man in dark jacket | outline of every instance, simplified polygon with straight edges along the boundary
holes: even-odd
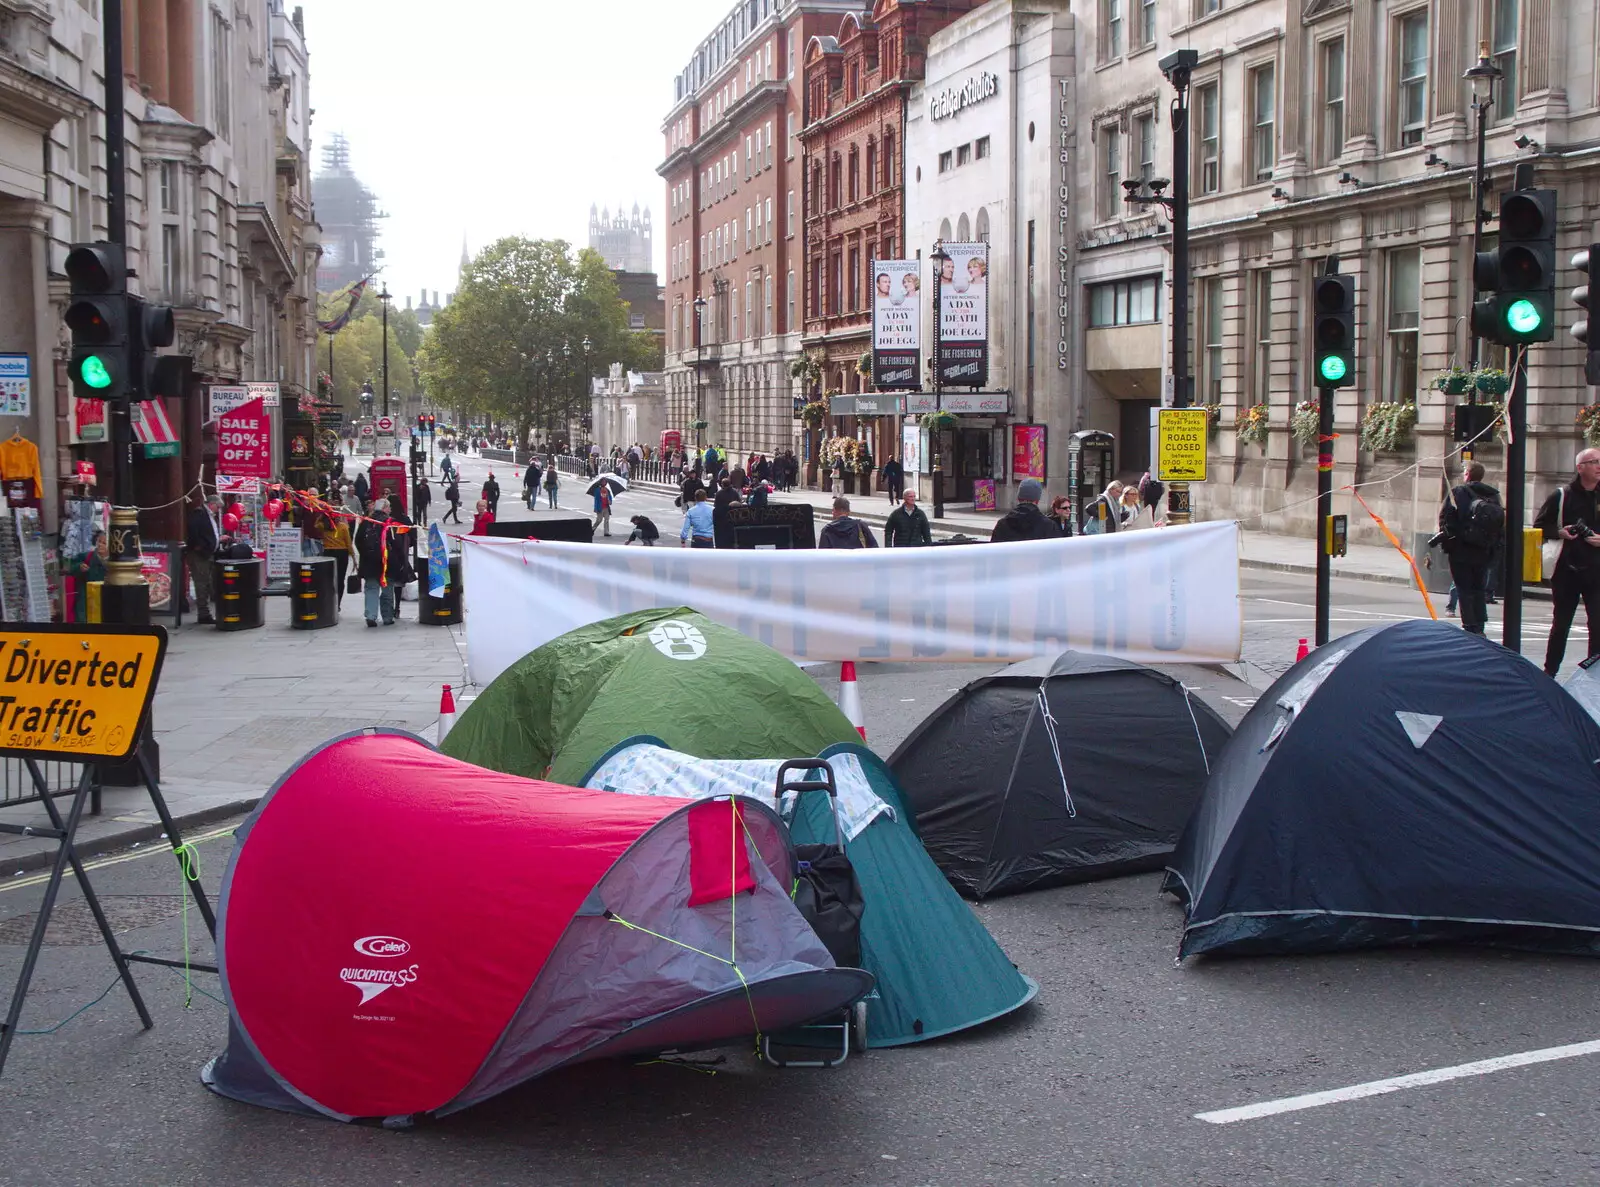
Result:
[[[207,497],[203,505],[192,508],[188,514],[186,528],[186,547],[188,571],[195,588],[197,622],[205,626],[214,623],[213,565],[221,537],[220,521],[221,501],[215,495]]]
[[[358,571],[363,583],[365,617],[368,627],[377,627],[380,615],[386,624],[394,622],[397,610],[398,589],[392,584],[381,586],[385,576],[385,537],[388,533],[389,505],[387,499],[375,500],[367,518],[361,522],[356,541],[359,554]],[[387,543],[391,553],[399,547],[391,536]]]
[[[418,479],[414,486],[413,501],[416,513],[416,522],[424,526],[429,523],[429,509],[431,502],[431,489],[426,477]]]
[[[498,515],[498,502],[502,491],[491,469],[481,489],[481,497],[488,502],[491,513]]]
[[[1462,628],[1471,633],[1484,634],[1487,615],[1485,600],[1488,569],[1496,538],[1504,533],[1504,514],[1498,490],[1484,481],[1485,469],[1481,462],[1473,461],[1466,467],[1465,481],[1453,488],[1441,508],[1438,522],[1453,581],[1458,592]]]
[[[730,478],[723,478],[720,482],[714,498],[714,509],[719,510],[742,501],[740,491]]]
[[[819,534],[817,548],[840,549],[877,548],[878,544],[870,529],[860,521],[850,517],[850,502],[846,497],[840,496],[833,499],[832,519]]]
[[[361,502],[364,508],[371,493],[367,476],[364,472],[358,471],[354,485],[354,493]]]
[[[885,527],[885,545],[892,548],[901,547],[926,546],[932,544],[931,528],[926,515],[917,504],[917,495],[915,489],[904,491],[901,504],[889,515]]]
[[[1039,501],[1043,496],[1043,487],[1036,479],[1026,479],[1019,485],[1016,505],[996,524],[991,534],[991,542],[1009,542],[1029,540],[1045,540],[1062,538],[1059,529],[1039,508]]]
[[[445,499],[449,505],[449,509],[442,518],[441,522],[449,522],[453,519],[455,523],[460,524],[459,509],[461,500],[458,479],[452,475],[445,490]]]
[[[1583,601],[1589,625],[1588,656],[1600,655],[1600,450],[1586,448],[1576,456],[1577,475],[1571,484],[1549,495],[1534,521],[1546,540],[1560,539],[1563,543],[1552,579],[1553,616],[1544,667],[1546,674],[1556,676],[1564,656],[1567,639],[1579,601]]]
[[[882,475],[890,504],[900,501],[904,488],[905,477],[903,466],[892,454],[885,462],[882,468]]]

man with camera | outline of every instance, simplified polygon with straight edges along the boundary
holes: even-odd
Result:
[[[1486,588],[1489,567],[1496,542],[1504,536],[1505,515],[1498,490],[1484,481],[1485,466],[1474,460],[1467,465],[1463,482],[1452,489],[1439,514],[1441,544],[1448,557],[1451,576],[1459,596],[1461,625],[1469,633],[1484,634],[1487,619]]]
[[[1546,674],[1556,677],[1563,659],[1568,635],[1580,598],[1584,605],[1589,627],[1588,656],[1600,655],[1600,535],[1595,532],[1600,523],[1600,449],[1585,449],[1576,456],[1577,477],[1567,486],[1549,495],[1533,521],[1548,541],[1562,541],[1552,580],[1553,616],[1544,667]]]

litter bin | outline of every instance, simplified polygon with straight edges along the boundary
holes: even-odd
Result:
[[[435,598],[429,593],[426,566],[420,569],[418,586],[419,607],[418,620],[420,625],[454,625],[462,622],[461,598],[462,585],[461,572],[461,558],[459,554],[451,557],[449,565],[449,582],[441,596]]]
[[[262,560],[252,558],[248,560],[218,560],[214,562],[213,580],[218,602],[217,627],[219,631],[235,631],[264,627],[264,607],[262,601]]]
[[[313,557],[291,562],[290,586],[291,628],[302,630],[312,630],[333,627],[338,622],[336,587],[336,560],[332,557]]]

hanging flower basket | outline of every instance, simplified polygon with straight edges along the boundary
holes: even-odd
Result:
[[[1266,446],[1270,435],[1269,422],[1269,405],[1261,403],[1240,412],[1237,417],[1235,427],[1237,439],[1243,444],[1254,444],[1262,447]]]
[[[1478,391],[1491,396],[1504,396],[1509,390],[1511,385],[1509,376],[1502,370],[1496,369],[1485,369],[1474,373],[1473,380]]]
[[[1378,402],[1369,405],[1363,417],[1360,434],[1361,446],[1370,451],[1395,451],[1410,445],[1417,418],[1416,404],[1408,402]]]
[[[1460,368],[1451,368],[1440,373],[1434,380],[1433,387],[1445,394],[1453,396],[1465,394],[1473,384],[1473,376],[1465,370]]]
[[[1505,443],[1505,422],[1504,418],[1505,404],[1504,400],[1492,398],[1482,398],[1476,401],[1476,406],[1480,408],[1493,408],[1495,415],[1491,432],[1478,439],[1474,444],[1485,445],[1496,442]],[[1454,429],[1456,413],[1454,406],[1447,411],[1447,427]]]
[[[949,431],[955,429],[958,423],[955,414],[942,410],[922,414],[920,420],[921,427],[933,431]]]
[[[1203,405],[1207,415],[1207,427],[1208,441],[1215,438],[1220,430],[1222,418],[1222,405],[1218,403]]]
[[[1305,400],[1297,404],[1290,418],[1290,431],[1296,441],[1303,447],[1317,445],[1320,432],[1320,406],[1317,400]]]
[[[858,374],[864,377],[870,376],[872,371],[872,351],[866,351],[861,354],[856,365],[856,370]]]
[[[1586,445],[1590,447],[1600,447],[1600,404],[1591,404],[1580,409],[1575,420],[1581,429]]]
[[[821,382],[823,371],[823,362],[821,357],[814,353],[806,353],[797,358],[790,365],[790,376],[804,381],[807,386],[813,386]]]
[[[710,427],[708,420],[699,419],[689,423],[689,429],[693,431],[702,431]]]
[[[827,404],[822,401],[811,401],[802,406],[800,413],[800,419],[805,426],[811,429],[821,428],[827,414]]]

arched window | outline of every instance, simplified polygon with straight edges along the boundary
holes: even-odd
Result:
[[[823,170],[820,163],[813,164],[812,174],[811,213],[814,215],[821,212],[823,204]]]
[[[858,148],[852,145],[849,154],[848,199],[852,204],[860,199],[860,156]]]
[[[837,210],[841,204],[841,186],[842,160],[838,154],[834,154],[831,161],[831,175],[829,179],[829,209]]]
[[[975,234],[978,241],[986,243],[990,242],[990,223],[986,208],[980,208],[975,221]]]
[[[883,186],[887,188],[896,185],[895,140],[893,134],[885,134],[882,149]]]
[[[967,215],[964,213],[959,216],[957,223],[956,236],[956,242],[970,242],[970,224]]]
[[[865,163],[865,171],[866,191],[869,195],[876,191],[877,155],[877,148],[875,140],[869,137],[866,148]]]
[[[950,222],[947,218],[941,221],[939,232],[939,239],[942,241],[954,241]]]

